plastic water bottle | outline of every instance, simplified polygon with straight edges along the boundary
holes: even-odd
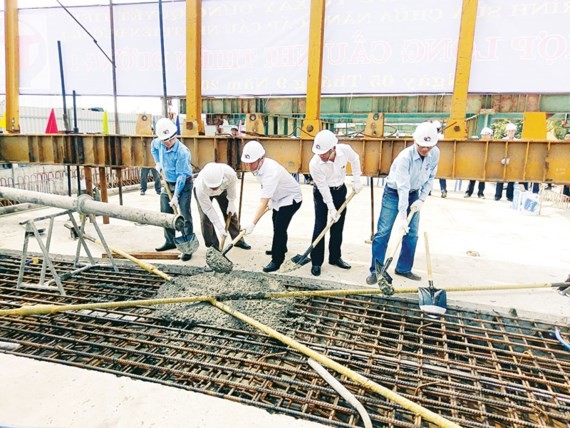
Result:
[[[521,195],[520,188],[518,182],[517,182],[515,183],[514,184],[514,191],[512,205],[512,209],[515,210],[519,210],[521,201]]]

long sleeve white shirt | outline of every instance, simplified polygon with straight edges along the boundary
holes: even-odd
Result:
[[[261,189],[260,198],[269,198],[269,208],[278,211],[280,207],[291,205],[294,202],[298,202],[302,201],[302,196],[299,184],[283,166],[271,159],[265,158],[256,178],[261,183]]]
[[[218,215],[217,214],[210,198],[219,195],[225,191],[227,191],[228,203],[235,203],[237,196],[236,186],[237,184],[237,176],[235,171],[230,166],[223,164],[218,164],[222,167],[224,174],[222,184],[217,189],[213,190],[205,185],[199,174],[197,179],[195,180],[196,198],[203,212],[217,229],[223,229],[224,227]]]

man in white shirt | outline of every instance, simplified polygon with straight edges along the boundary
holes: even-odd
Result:
[[[315,222],[312,240],[313,242],[327,225],[327,212],[330,220],[335,222],[330,230],[329,251],[329,264],[337,266],[343,269],[351,269],[350,265],[341,258],[341,248],[343,231],[346,214],[346,208],[340,215],[336,210],[346,201],[347,189],[345,184],[346,170],[346,164],[350,163],[353,175],[352,189],[357,193],[361,191],[363,186],[360,182],[361,170],[359,156],[348,144],[339,144],[336,136],[330,130],[323,130],[316,134],[312,150],[314,155],[309,164],[309,170],[315,185],[313,191],[315,211]],[[324,237],[311,252],[311,274],[318,277],[321,273],[321,267],[324,261]]]
[[[203,167],[195,181],[194,193],[198,204],[198,208],[200,216],[202,233],[206,247],[210,247],[219,248],[219,241],[218,237],[227,236],[230,240],[234,238],[239,234],[240,228],[239,222],[237,216],[237,209],[236,204],[237,194],[236,190],[237,178],[236,172],[228,165],[220,163],[208,163]],[[217,200],[219,206],[225,222],[222,222],[213,205],[213,199]],[[235,246],[244,249],[248,250],[252,247],[242,239],[235,244]],[[231,218],[229,225],[228,231],[225,230],[225,224],[229,215]]]
[[[263,268],[263,272],[273,272],[279,269],[285,258],[288,237],[287,230],[293,216],[299,210],[302,200],[300,186],[286,169],[275,161],[265,157],[265,151],[262,145],[257,141],[253,140],[248,142],[244,147],[241,160],[248,165],[249,169],[261,184],[260,203],[254,215],[251,223],[245,228],[248,235],[252,233],[257,223],[268,207],[272,209],[273,231],[273,236],[271,254],[273,260]]]
[[[371,274],[366,279],[368,284],[377,284],[376,260],[383,266],[385,260],[386,252],[392,231],[403,234],[402,246],[395,270],[396,274],[412,280],[418,280],[422,278],[412,272],[418,237],[420,211],[433,185],[433,181],[436,174],[439,160],[439,150],[436,146],[438,139],[438,132],[432,123],[424,122],[417,127],[413,135],[414,144],[401,151],[394,160],[391,166],[384,190],[381,209],[376,232],[373,238],[372,247],[372,259],[370,269]],[[415,212],[408,225],[407,217],[411,212]]]

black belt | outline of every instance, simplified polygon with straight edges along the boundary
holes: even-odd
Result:
[[[336,190],[334,191],[342,189],[344,186],[345,188],[345,184],[341,184],[343,185],[335,186],[329,186],[330,190]]]
[[[188,182],[192,180],[192,177],[188,177],[185,181],[186,182]],[[175,182],[166,182],[171,185],[175,185],[177,183]]]

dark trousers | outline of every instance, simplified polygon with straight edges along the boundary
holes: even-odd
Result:
[[[447,192],[447,186],[446,179],[439,179],[440,188],[442,192]]]
[[[151,172],[153,176],[154,182],[154,186],[156,193],[160,193],[161,189],[161,183],[160,176],[158,172],[155,168],[141,168],[140,175],[140,191],[146,192],[147,188],[148,176],[149,172]]]
[[[568,196],[570,197],[570,186],[566,185],[564,185],[563,188],[563,195]]]
[[[272,261],[279,266],[283,263],[287,249],[288,236],[287,231],[293,215],[297,212],[301,205],[301,202],[293,202],[291,205],[280,207],[278,211],[274,210],[272,215],[273,227],[272,254]]]
[[[508,200],[511,201],[513,200],[514,192],[514,182],[508,182],[507,185],[506,195]],[[502,197],[504,183],[500,182],[502,183],[497,183],[496,187],[495,198],[496,200],[500,200]]]
[[[187,238],[193,234],[193,226],[190,206],[193,184],[192,180],[187,180],[179,196],[178,199],[180,210],[180,215],[182,215],[184,219],[184,224],[183,233]],[[170,201],[165,189],[163,188],[160,197],[160,204],[161,212],[173,214],[174,212],[172,208],[169,204]],[[166,243],[171,244],[175,244],[175,229],[165,228],[164,233]],[[174,196],[175,183],[164,182],[164,186],[169,186],[170,191]]]
[[[203,211],[198,201],[198,208],[201,224],[202,234],[206,247],[210,247],[212,246],[219,249],[219,240],[216,233],[215,228],[206,214]],[[215,199],[217,201],[224,218],[224,225],[228,218],[227,209],[228,204],[227,191],[223,191],[220,195],[210,197],[211,202]],[[239,234],[240,228],[239,222],[236,213],[231,218],[228,230],[232,238],[235,238]],[[194,195],[197,201],[196,191],[194,188]]]
[[[329,261],[335,262],[341,258],[341,248],[343,236],[343,231],[346,214],[346,209],[341,214],[339,220],[330,228],[329,251]],[[321,194],[316,185],[313,190],[315,213],[315,222],[312,240],[313,242],[327,225],[328,219],[328,207],[324,202]],[[324,259],[325,240],[324,236],[314,248],[311,253],[312,266],[322,266]],[[346,185],[342,185],[339,189],[330,189],[334,205],[337,211],[345,201],[347,192]]]
[[[470,180],[468,186],[466,193],[470,196],[473,194],[476,181],[477,180]],[[479,181],[478,188],[478,195],[483,195],[485,188],[485,182],[483,182]]]

